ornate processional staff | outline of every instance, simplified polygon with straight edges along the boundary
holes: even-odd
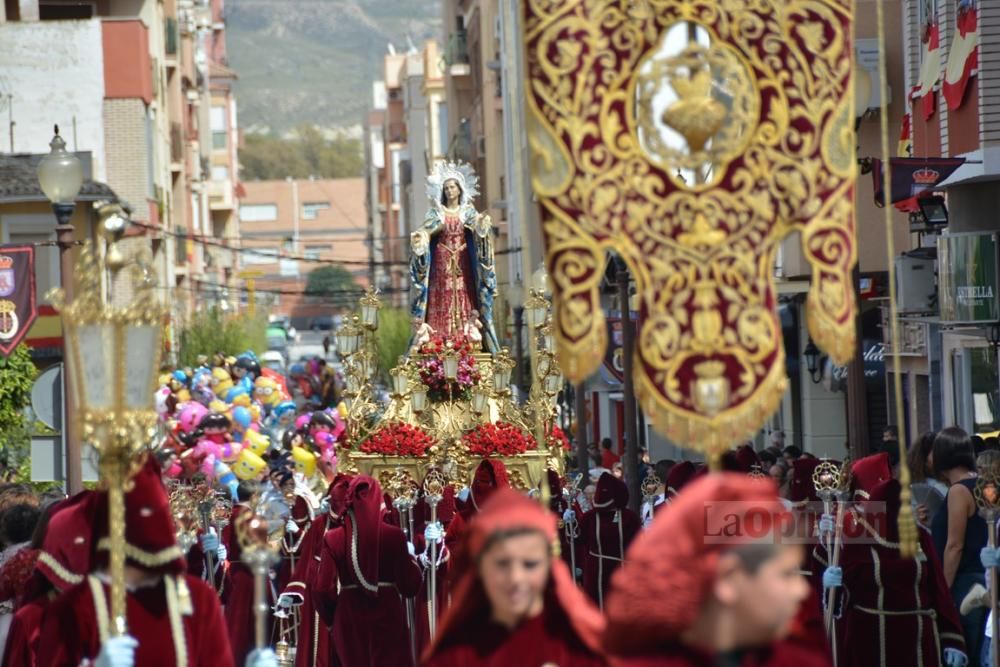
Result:
[[[135,290],[134,301],[124,308],[114,308],[103,301],[105,272],[110,269],[109,281],[112,285],[126,262],[109,250],[107,259],[88,241],[81,251],[75,270],[74,302],[66,303],[61,289],[52,290],[48,296],[61,313],[67,346],[66,361],[72,383],[70,389],[79,414],[75,415],[83,425],[82,440],[92,445],[100,456],[101,482],[108,494],[111,595],[111,634],[116,637],[127,634],[125,568],[125,493],[153,437],[157,416],[154,407],[154,395],[161,351],[160,334],[165,312],[154,293],[153,273],[142,257],[133,262],[131,276]]]
[[[437,603],[437,593],[438,545],[436,540],[432,540],[429,545],[430,555],[430,576],[427,587],[428,595],[428,610],[429,636],[432,641],[436,635]],[[438,520],[437,507],[442,499],[446,480],[440,470],[432,469],[426,475],[423,483],[424,499],[430,509],[430,520],[432,525],[437,524]]]

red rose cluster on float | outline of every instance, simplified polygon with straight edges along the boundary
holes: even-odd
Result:
[[[380,454],[388,456],[424,456],[429,448],[435,444],[433,438],[422,429],[413,425],[397,422],[384,427],[362,443],[360,447],[361,452],[368,454]]]
[[[471,454],[485,457],[496,456],[513,456],[537,449],[537,441],[530,435],[525,433],[515,425],[505,422],[481,424],[463,436],[463,442]]]
[[[552,429],[547,438],[548,443],[550,447],[554,445],[559,447],[565,451],[569,451],[571,447],[569,438],[559,426],[553,426]]]
[[[470,341],[464,336],[449,337],[436,334],[419,348],[420,359],[418,363],[421,380],[428,389],[428,396],[433,401],[441,401],[449,399],[449,383],[445,375],[444,358],[449,340],[458,358],[458,367],[455,381],[451,383],[451,398],[468,399],[471,388],[480,381],[480,374],[474,355],[474,348]]]

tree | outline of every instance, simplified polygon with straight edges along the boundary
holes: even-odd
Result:
[[[181,366],[195,366],[199,355],[211,355],[219,351],[227,355],[236,356],[250,350],[260,355],[266,348],[266,315],[260,314],[252,319],[242,314],[238,317],[228,316],[218,308],[214,307],[208,310],[196,313],[180,334],[179,353]]]
[[[337,178],[358,177],[363,174],[364,164],[361,141],[346,137],[327,139],[319,129],[312,125],[303,125],[296,129],[294,136],[289,138],[253,134],[245,136],[244,145],[238,150],[242,180],[270,180],[287,178]]]
[[[361,289],[348,269],[341,265],[327,265],[312,270],[308,275],[305,293],[311,296],[322,296],[329,297],[340,296],[350,292],[360,292]]]
[[[31,405],[31,391],[37,370],[32,361],[28,347],[22,343],[16,347],[7,358],[0,356],[0,479],[7,481],[28,481],[24,476],[24,463],[30,461],[30,432],[24,410]]]
[[[411,318],[407,311],[401,308],[384,307],[380,310],[378,328],[375,333],[378,350],[379,371],[381,376],[387,384],[390,380],[389,371],[396,366],[400,356],[406,355],[411,335]]]

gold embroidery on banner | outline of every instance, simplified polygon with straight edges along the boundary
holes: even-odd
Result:
[[[638,398],[657,429],[678,443],[701,450],[721,451],[755,430],[778,405],[787,386],[772,267],[781,239],[797,230],[813,274],[806,307],[810,336],[839,364],[850,358],[855,344],[852,269],[856,261],[853,222],[854,181],[852,8],[847,0],[525,0],[525,21],[528,127],[533,186],[542,206],[549,275],[554,287],[560,363],[570,380],[579,381],[598,369],[608,339],[599,290],[608,251],[616,251],[629,266],[638,286],[641,312],[634,369]]]

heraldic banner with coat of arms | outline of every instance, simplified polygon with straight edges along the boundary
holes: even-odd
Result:
[[[0,354],[7,357],[27,334],[37,315],[34,264],[34,248],[30,246],[0,246]]]

